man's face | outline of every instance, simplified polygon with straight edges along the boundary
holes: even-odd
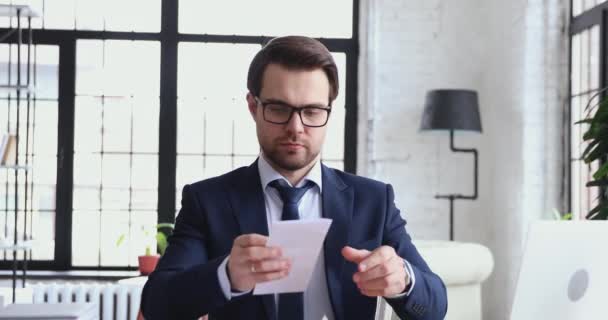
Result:
[[[250,112],[255,120],[258,140],[266,158],[274,165],[288,171],[294,171],[304,168],[313,162],[319,154],[325,139],[327,126],[319,127],[310,127],[304,126],[299,115],[295,112],[287,124],[274,124],[264,120],[262,105],[257,103],[252,95],[248,93],[247,98]],[[321,106],[327,106],[330,88],[329,82],[326,75],[321,68],[309,71],[303,70],[289,70],[279,64],[269,64],[266,69],[262,81],[262,88],[258,98],[263,102],[274,101],[297,107],[316,105]]]

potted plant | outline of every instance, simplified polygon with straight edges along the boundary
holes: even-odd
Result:
[[[158,254],[152,252],[150,242],[147,242],[144,255],[138,256],[139,271],[143,275],[147,275],[154,271],[160,257],[164,254],[168,244],[167,237],[174,228],[174,224],[170,223],[159,223],[154,228],[156,231],[155,236]],[[152,234],[148,229],[142,226],[142,230],[146,238],[150,238]],[[126,235],[122,234],[118,239],[116,245],[119,246],[124,242]],[[165,230],[169,230],[167,234]]]
[[[577,124],[588,124],[589,126],[583,136],[583,140],[588,143],[581,157],[585,163],[589,164],[595,161],[600,161],[600,166],[593,174],[593,180],[586,184],[587,187],[600,187],[600,193],[604,195],[597,206],[590,210],[586,217],[587,219],[596,220],[608,220],[608,98],[601,99],[597,105],[590,106],[593,99],[607,89],[604,89],[594,95],[589,101],[585,109],[587,113],[587,118],[577,122]]]

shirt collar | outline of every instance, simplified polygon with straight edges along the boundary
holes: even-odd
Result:
[[[261,152],[258,161],[258,168],[263,189],[266,190],[267,185],[274,180],[281,179],[288,183],[287,184],[291,186],[290,182],[273,168],[267,161]],[[301,180],[296,187],[302,187],[307,180],[314,182],[318,186],[320,192],[322,189],[322,184],[321,165],[319,160],[315,160],[316,162],[307,174]]]

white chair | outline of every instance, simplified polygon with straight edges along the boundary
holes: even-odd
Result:
[[[479,244],[444,241],[414,241],[417,248],[432,270],[440,276],[447,287],[448,301],[448,310],[445,320],[481,320],[482,306],[481,285],[490,275],[494,266],[493,257],[489,249]],[[387,320],[398,319],[397,315],[393,313],[392,308],[383,299],[379,299],[376,317],[379,320]]]

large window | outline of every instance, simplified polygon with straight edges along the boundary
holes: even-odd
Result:
[[[0,134],[8,133],[15,134],[17,130],[17,110],[19,110],[19,162],[30,167],[28,171],[19,170],[17,179],[18,183],[18,232],[22,233],[24,221],[28,219],[28,233],[33,235],[36,240],[33,252],[33,259],[42,260],[52,260],[54,256],[55,221],[56,217],[55,203],[57,170],[57,140],[52,137],[57,137],[58,109],[58,50],[57,46],[37,45],[32,48],[31,59],[36,63],[36,69],[30,68],[31,83],[40,88],[28,104],[25,91],[21,91],[21,98],[19,102],[14,91],[0,92]],[[0,236],[13,239],[15,198],[15,171],[3,166],[0,170]],[[0,84],[16,84],[17,52],[17,45],[0,44]],[[22,50],[22,62],[27,60],[27,50]],[[26,75],[28,70],[22,69],[22,75]],[[18,255],[22,257],[23,252],[19,250]],[[3,258],[10,256],[5,252]],[[25,83],[25,79],[21,79],[21,83]],[[29,118],[29,125],[25,125]],[[29,127],[30,133],[25,131]]]
[[[238,167],[251,164],[259,153],[255,129],[245,101],[248,64],[261,45],[274,36],[298,34],[320,38],[333,54],[340,72],[340,93],[334,104],[322,160],[330,166],[352,172],[356,166],[356,83],[358,51],[357,33],[358,1],[347,0],[292,3],[276,0],[261,2],[180,0],[110,0],[33,0],[11,2],[30,4],[43,15],[33,21],[40,92],[36,93],[35,147],[30,152],[36,161],[33,190],[30,196],[34,234],[45,246],[34,250],[31,267],[39,269],[122,269],[136,267],[137,257],[155,240],[145,234],[158,222],[172,221],[180,208],[181,190],[185,184],[221,174]],[[13,101],[5,96],[0,107],[0,131],[11,124],[7,111],[15,108]],[[0,227],[11,227],[6,214],[12,207],[0,199]],[[0,32],[16,24],[15,19],[2,18],[0,22]],[[0,188],[14,179],[0,171]],[[7,60],[0,56],[3,78]],[[16,43],[16,37],[9,37],[6,41]],[[0,264],[4,268],[10,266],[6,260]],[[1,190],[0,197],[11,194]]]
[[[73,266],[122,265],[137,265],[137,256],[145,251],[145,230],[151,230],[157,219],[156,210],[158,194],[158,135],[160,47],[158,41],[92,40],[78,40],[76,47],[76,85],[74,147],[73,224],[72,234]],[[120,246],[115,245],[124,233],[124,240]]]
[[[353,8],[353,0],[318,0],[296,1],[273,0],[257,1],[228,0],[218,1],[180,0],[179,15],[180,13],[179,28],[180,33],[203,34],[234,34],[255,36],[264,35],[280,36],[295,34],[314,37],[337,38],[351,38],[352,34]]]
[[[191,43],[180,43],[178,50],[178,99],[177,108],[178,118],[176,207],[178,211],[181,198],[181,190],[184,184],[193,182],[193,179],[217,176],[234,168],[250,164],[258,155],[258,148],[254,125],[244,102],[246,91],[246,72],[249,62],[261,46],[256,44]]]
[[[606,96],[604,88],[608,85],[607,72],[608,59],[605,50],[607,35],[603,33],[601,25],[608,25],[607,14],[608,2],[597,0],[573,0],[572,4],[571,41],[570,116],[569,126],[571,139],[570,148],[570,209],[576,219],[584,219],[588,212],[597,205],[599,201],[603,201],[600,190],[596,187],[592,188],[587,187],[586,183],[593,180],[592,175],[599,167],[599,162],[587,164],[580,158],[587,145],[583,140],[583,135],[588,128],[587,124],[574,124],[578,121],[588,117],[595,109],[600,99]]]
[[[606,0],[572,0],[572,16],[577,16],[585,12],[594,8],[600,4],[604,2],[606,2]]]
[[[178,71],[178,118],[176,207],[178,211],[183,184],[219,175],[237,167],[250,165],[259,154],[255,125],[250,115],[245,100],[246,90],[246,71],[252,58],[261,47],[256,44],[232,44],[184,43],[179,46]],[[345,111],[344,87],[342,86],[333,107],[328,128],[327,140],[322,151],[322,161],[329,166],[340,169],[344,169],[344,133]],[[334,57],[340,73],[338,79],[345,79],[345,53],[334,53]],[[231,63],[218,63],[218,61],[231,61]]]

